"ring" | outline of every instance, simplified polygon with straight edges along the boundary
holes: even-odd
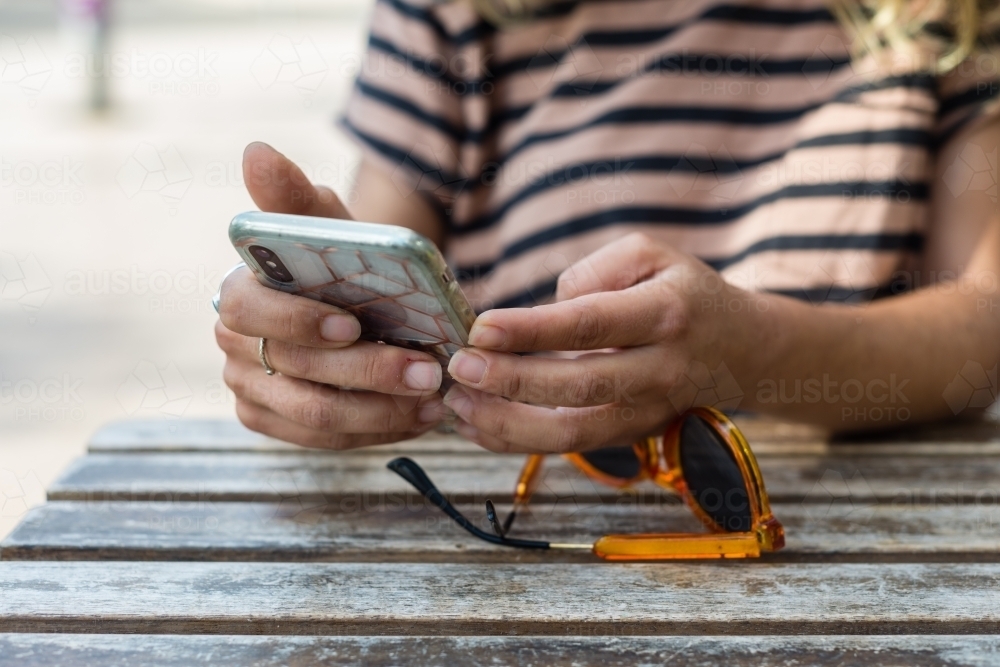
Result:
[[[259,342],[258,349],[258,355],[265,372],[268,376],[272,376],[275,374],[275,370],[270,365],[267,360],[266,353],[266,345],[267,339],[262,337]]]
[[[240,262],[227,271],[222,280],[216,293],[212,298],[212,305],[216,313],[218,314],[220,309],[221,291],[221,287],[227,278],[238,269],[246,267],[246,262]]]

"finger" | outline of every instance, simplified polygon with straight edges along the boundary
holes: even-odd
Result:
[[[512,352],[590,350],[641,345],[674,338],[687,327],[685,302],[670,284],[664,281],[652,281],[621,291],[585,295],[568,301],[529,308],[513,308],[492,310],[479,315],[470,333],[470,346]]]
[[[315,430],[348,433],[416,431],[426,425],[440,422],[446,412],[440,397],[435,394],[426,397],[400,396],[345,390],[281,375],[267,376],[258,365],[243,360],[227,360],[223,375],[225,382],[240,399],[265,407],[287,419]]]
[[[604,405],[614,403],[625,405],[634,403],[636,396],[658,388],[665,394],[669,387],[660,354],[650,346],[644,346],[610,353],[589,354],[573,359],[530,357],[471,348],[459,351],[451,360],[448,369],[451,376],[464,385],[512,400],[539,405],[580,407]]]
[[[622,290],[647,279],[668,265],[677,253],[667,246],[658,243],[643,233],[632,233],[601,248],[571,266],[560,274],[557,282],[556,301],[564,301],[591,293]]]
[[[612,405],[586,408],[550,408],[514,402],[456,384],[446,394],[444,401],[461,419],[476,428],[480,433],[510,445],[509,451],[519,450],[546,453],[563,453],[588,450],[608,446],[630,444],[646,433],[653,432],[658,425],[653,422],[652,412]]]
[[[343,450],[390,443],[417,437],[429,429],[430,425],[420,431],[385,433],[366,433],[360,434],[332,432],[312,429],[287,419],[264,407],[246,401],[238,400],[236,404],[236,413],[241,422],[249,429],[280,440],[311,448]]]
[[[243,157],[243,174],[247,189],[254,202],[262,211],[333,218],[351,219],[350,214],[333,191],[328,188],[314,186],[296,164],[270,146],[261,142],[253,142],[246,147]]]
[[[336,307],[310,299],[278,291],[261,285],[249,270],[237,270],[230,275],[221,287],[219,315],[221,323],[230,331],[247,336],[280,340],[306,346],[332,348],[348,346],[357,340],[361,332],[360,324],[354,316]]]
[[[531,449],[514,445],[482,432],[469,423],[459,419],[454,422],[453,427],[462,436],[483,448],[495,453],[505,454],[520,453],[532,453]]]
[[[268,363],[278,374],[325,384],[402,396],[432,394],[439,390],[442,379],[441,364],[427,353],[360,340],[349,347],[335,350],[327,350],[299,345],[269,338],[266,343],[265,352]],[[225,327],[217,328],[217,340],[221,349],[233,358],[251,362],[259,368],[263,368],[259,358],[259,338],[253,338],[229,332]]]

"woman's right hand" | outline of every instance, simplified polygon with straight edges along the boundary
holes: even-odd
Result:
[[[236,411],[241,422],[254,431],[308,447],[345,449],[409,439],[435,426],[447,412],[439,395],[442,373],[440,364],[430,355],[412,350],[358,340],[361,330],[353,315],[329,305],[262,286],[247,268],[233,272],[222,285],[216,340],[226,355],[224,379],[237,398]],[[348,212],[330,189],[313,186],[291,161],[265,144],[253,143],[244,152],[243,171],[249,193],[262,211],[329,217],[349,218]],[[268,377],[258,356],[259,338],[266,338],[267,361],[277,374]]]

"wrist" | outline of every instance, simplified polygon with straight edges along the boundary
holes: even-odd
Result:
[[[746,409],[757,410],[756,392],[760,382],[764,379],[779,376],[785,367],[797,357],[798,341],[809,319],[807,310],[816,310],[806,304],[778,295],[741,291],[740,301],[744,306],[738,311],[726,313],[725,334],[721,342],[722,360],[729,369],[744,394],[740,407]]]

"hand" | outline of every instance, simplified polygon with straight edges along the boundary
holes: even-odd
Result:
[[[739,360],[748,322],[715,304],[758,298],[723,282],[721,276],[703,263],[641,234],[632,234],[599,250],[566,270],[558,280],[556,303],[529,308],[495,310],[480,314],[470,334],[470,347],[457,353],[448,370],[460,384],[453,386],[443,400],[460,418],[456,430],[487,449],[503,452],[563,453],[631,443],[650,434],[659,434],[680,411],[693,406],[698,387],[686,378],[695,361],[715,370],[723,360]],[[545,351],[590,351],[572,359],[517,355]]]
[[[215,328],[217,343],[227,355],[223,379],[237,396],[236,415],[249,428],[272,437],[310,447],[342,449],[409,439],[439,423],[445,411],[438,393],[442,376],[440,364],[429,354],[358,340],[361,331],[357,320],[347,312],[316,301],[266,288],[247,270],[239,270],[228,277],[221,289],[220,319]],[[246,148],[243,165],[245,181],[253,201],[264,211],[349,219],[349,213],[330,189],[313,186],[291,161],[265,144],[255,143]],[[278,374],[267,377],[258,357],[259,338],[267,338],[267,360]]]

